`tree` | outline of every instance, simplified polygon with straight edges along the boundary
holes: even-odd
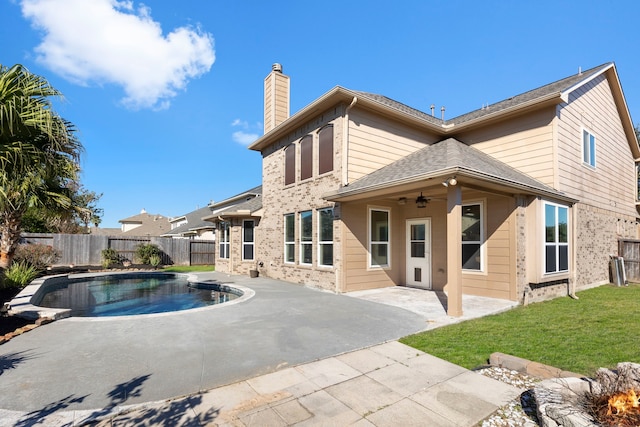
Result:
[[[23,216],[29,208],[42,209],[49,212],[63,212],[81,208],[73,205],[73,188],[78,188],[79,170],[79,159],[82,147],[76,135],[76,130],[73,124],[59,116],[53,109],[50,98],[61,97],[61,93],[51,86],[45,78],[33,74],[18,64],[10,68],[0,65],[0,268],[7,268],[10,264],[20,237]]]
[[[75,190],[71,196],[72,202],[74,209],[61,211],[49,211],[34,207],[29,207],[23,216],[22,221],[22,228],[24,232],[41,233],[56,233],[77,234],[88,233],[90,225],[98,226],[101,222],[101,217],[104,211],[97,204],[102,195],[88,190],[81,186]]]

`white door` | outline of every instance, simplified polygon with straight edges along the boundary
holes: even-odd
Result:
[[[406,277],[406,285],[411,286],[427,289],[431,289],[431,230],[429,217],[422,219],[414,219],[406,221],[406,240],[407,244]]]

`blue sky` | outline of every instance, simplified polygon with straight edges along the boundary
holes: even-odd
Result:
[[[640,25],[640,2],[634,0],[500,1],[333,1],[246,1],[238,2],[149,0],[145,2],[104,0],[0,0],[0,64],[8,66],[21,62],[32,72],[46,77],[66,98],[55,105],[59,113],[77,126],[85,151],[82,160],[82,181],[87,189],[103,194],[99,205],[105,210],[101,227],[119,227],[118,220],[137,214],[144,208],[149,213],[177,216],[251,188],[261,182],[261,155],[245,147],[263,133],[263,79],[277,61],[291,78],[291,109],[294,113],[336,85],[382,94],[429,113],[429,105],[446,106],[446,117],[451,118],[578,72],[609,61],[616,63],[634,124],[640,119]]]

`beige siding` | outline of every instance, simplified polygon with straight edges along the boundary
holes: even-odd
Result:
[[[485,245],[486,271],[482,273],[463,273],[463,293],[467,294],[512,300],[516,299],[515,287],[516,283],[515,271],[516,253],[513,236],[514,230],[514,222],[515,202],[513,198],[470,193],[464,203],[482,200],[485,205]]]
[[[553,161],[554,157],[553,144],[553,122],[555,110],[551,107],[543,110],[507,120],[497,125],[476,129],[452,136],[478,149],[552,187],[555,187]]]
[[[400,272],[404,265],[402,259],[404,255],[403,242],[404,232],[399,232],[399,227],[404,221],[397,209],[394,209],[393,205],[382,202],[373,204],[359,203],[351,203],[342,207],[342,220],[344,225],[345,269],[345,292],[400,285]],[[391,268],[387,269],[373,268],[368,268],[368,206],[389,209],[391,218],[390,243]]]
[[[349,114],[348,181],[352,182],[421,148],[437,141],[441,138],[433,134],[420,130],[415,129],[383,117],[355,108]]]
[[[558,107],[559,169],[560,190],[586,204],[621,214],[637,216],[634,206],[635,196],[635,163],[624,132],[608,82],[603,75],[571,94],[568,104],[563,104]],[[583,127],[596,136],[596,169],[584,164],[582,160],[582,133]]]

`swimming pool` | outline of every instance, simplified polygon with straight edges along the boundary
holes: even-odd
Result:
[[[214,281],[192,282],[188,275],[169,273],[153,273],[135,272],[137,273],[114,274],[72,278],[47,282],[42,285],[32,300],[33,305],[59,309],[71,309],[71,317],[104,317],[162,313],[187,310],[225,303],[243,296],[243,291],[234,287]]]

